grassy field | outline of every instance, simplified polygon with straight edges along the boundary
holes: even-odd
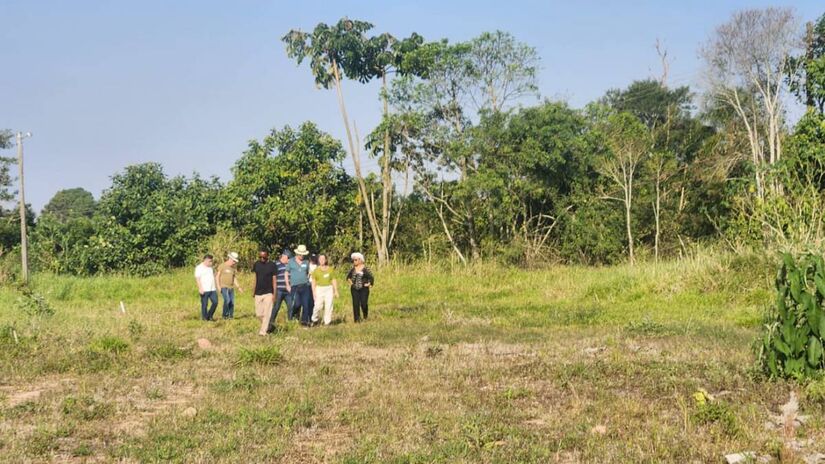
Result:
[[[378,271],[368,323],[353,325],[348,291],[336,303],[336,325],[305,330],[278,320],[280,331],[265,339],[258,337],[250,293],[239,294],[235,321],[200,322],[197,297],[189,270],[152,278],[35,276],[33,286],[56,312],[31,304],[18,307],[19,292],[0,287],[0,458],[10,462],[393,462],[723,462],[724,454],[749,451],[778,458],[783,445],[783,432],[764,425],[796,389],[807,421],[795,432],[806,453],[825,452],[825,404],[815,389],[761,379],[755,372],[752,344],[758,333],[764,308],[772,300],[770,264],[754,258],[707,257],[666,264],[596,268],[559,267],[543,270],[515,270],[488,266],[469,269],[406,267]],[[701,388],[717,398],[706,406],[697,405],[692,395]],[[199,348],[198,338],[209,339],[211,347]]]

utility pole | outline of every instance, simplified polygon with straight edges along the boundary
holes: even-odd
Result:
[[[27,243],[27,230],[25,204],[24,187],[23,141],[23,139],[32,135],[30,132],[25,133],[19,132],[16,135],[19,175],[19,204],[20,220],[21,242],[22,277],[24,284],[28,284],[28,266]]]

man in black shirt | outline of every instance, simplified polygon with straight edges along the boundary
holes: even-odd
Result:
[[[254,294],[256,315],[261,321],[261,326],[258,334],[266,337],[267,331],[272,314],[274,297],[274,290],[276,286],[276,267],[274,263],[269,262],[269,256],[267,251],[261,251],[259,254],[259,260],[253,265],[252,270],[256,276],[256,281]]]

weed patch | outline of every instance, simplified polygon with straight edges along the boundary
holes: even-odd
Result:
[[[245,348],[239,348],[236,364],[239,365],[245,366],[252,365],[279,365],[284,361],[284,357],[277,346],[264,346],[263,347]]]

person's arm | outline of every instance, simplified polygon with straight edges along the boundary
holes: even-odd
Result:
[[[355,268],[349,270],[347,274],[346,279],[349,285],[352,286],[353,282],[352,281],[352,277],[354,269]]]
[[[200,276],[198,272],[195,273],[195,278],[198,288],[199,294],[202,295],[203,295],[204,292],[203,289],[201,282]]]
[[[313,300],[317,300],[317,288],[316,279],[312,278],[310,282],[311,282],[311,286],[312,290]]]
[[[286,288],[287,292],[289,293],[291,292],[291,288],[289,274],[288,267],[285,271],[284,276]]]
[[[332,284],[334,289],[334,295],[335,297],[339,297],[339,293],[338,288],[337,279],[333,278],[332,280]]]
[[[238,282],[237,275],[237,270],[236,272],[233,276],[233,286],[237,288],[239,292],[242,292],[242,288],[240,286]]]
[[[364,271],[364,282],[365,280],[364,287],[368,288],[373,286],[374,282],[374,279],[372,273],[369,269],[365,267],[363,273]]]
[[[215,277],[217,292],[220,293],[221,293],[222,287],[221,285],[220,272],[215,271]]]
[[[272,281],[273,295],[277,293],[277,267],[276,265],[275,271],[272,275]]]

